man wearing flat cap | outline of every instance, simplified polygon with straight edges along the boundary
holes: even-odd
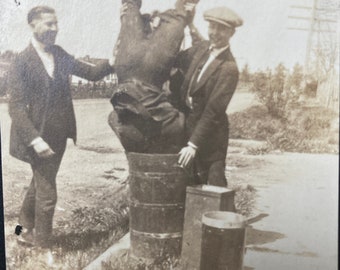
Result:
[[[197,179],[197,183],[221,186],[227,186],[227,181],[225,175],[225,163],[228,144],[229,127],[226,110],[238,83],[239,73],[235,60],[231,52],[229,41],[235,32],[235,28],[242,25],[242,19],[233,11],[225,7],[218,7],[206,11],[203,16],[209,23],[209,41],[202,41],[187,50],[180,53],[176,64],[179,69],[185,75],[180,89],[171,89],[179,98],[178,106],[186,113],[186,124],[187,146],[180,151],[179,164],[185,167],[193,162],[193,166]]]

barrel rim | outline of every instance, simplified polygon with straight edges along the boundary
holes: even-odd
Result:
[[[131,228],[130,231],[131,235],[154,239],[169,239],[182,238],[183,234],[181,231],[177,232],[160,233],[156,233],[144,232],[136,230]]]
[[[246,219],[243,215],[237,214],[233,212],[227,211],[211,211],[204,213],[202,216],[202,224],[204,224],[208,226],[220,229],[226,229],[245,228],[247,224]]]
[[[147,202],[147,203],[136,200],[130,198],[129,201],[129,206],[143,208],[147,208],[147,209],[152,207],[155,208],[161,208],[170,209],[174,208],[176,209],[180,209],[184,208],[185,204],[184,202],[168,203],[169,202],[162,203],[164,202],[159,203],[153,202]]]
[[[167,154],[159,153],[147,153],[131,152],[126,152],[125,150],[125,154],[131,156],[138,156],[153,157],[157,156],[170,157],[178,157],[178,156],[177,152],[176,154],[172,154],[166,153]]]
[[[173,168],[175,168],[174,172],[165,172],[159,171],[153,172],[145,171],[129,170],[129,176],[146,179],[146,180],[150,179],[151,180],[155,180],[149,178],[158,178],[166,176],[185,176],[182,171],[175,169],[181,167],[173,166]]]

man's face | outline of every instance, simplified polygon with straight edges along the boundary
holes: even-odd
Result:
[[[37,40],[45,45],[49,46],[55,44],[56,38],[58,31],[58,23],[56,15],[53,13],[42,13],[39,18],[34,19],[30,24],[34,35]]]
[[[229,42],[230,37],[233,35],[234,31],[230,28],[222,24],[216,22],[210,21],[209,24],[208,32],[209,38],[211,45],[215,48],[221,48],[226,46]]]

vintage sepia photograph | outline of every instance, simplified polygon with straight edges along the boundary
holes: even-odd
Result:
[[[2,213],[1,233],[2,237],[0,269],[9,270],[298,270],[338,270],[339,156],[339,26],[340,2],[335,0],[118,0],[1,0],[0,5],[0,114]]]

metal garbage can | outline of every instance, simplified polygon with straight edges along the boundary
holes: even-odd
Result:
[[[246,220],[243,216],[232,212],[220,211],[214,211],[203,214],[202,219],[202,233],[201,256],[200,270],[243,270],[243,259],[245,244],[245,240]]]
[[[129,152],[127,156],[129,167],[130,207],[130,239],[131,243],[130,252],[131,257],[142,261],[149,262],[166,256],[179,257],[181,250],[182,235],[184,219],[184,211],[186,191],[186,187],[191,184],[192,178],[177,164],[178,158],[178,154],[155,154],[133,153]]]

